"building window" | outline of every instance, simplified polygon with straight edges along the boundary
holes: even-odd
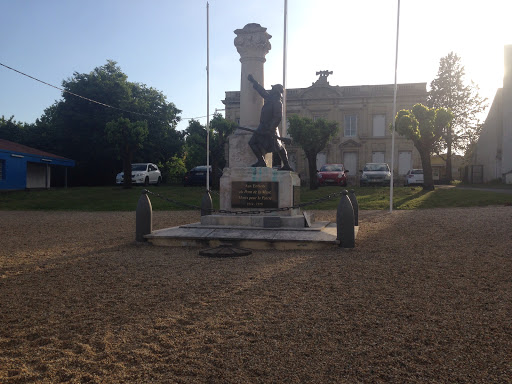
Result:
[[[376,137],[384,137],[385,135],[385,115],[381,114],[377,115],[373,115],[373,136]]]
[[[344,118],[344,136],[347,137],[353,137],[357,135],[357,115],[345,115]]]

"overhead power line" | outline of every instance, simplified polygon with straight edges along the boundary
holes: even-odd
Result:
[[[39,82],[46,85],[54,88],[61,91],[99,105],[117,110],[142,116],[154,118],[159,119],[158,117],[151,115],[141,113],[127,110],[109,105],[80,95],[69,91],[51,84],[36,78],[20,71],[6,65],[0,62],[0,65],[15,72]]]
[[[124,112],[130,113],[142,116],[154,118],[159,119],[158,117],[152,115],[135,112],[112,106],[80,95],[69,91],[46,82],[13,68],[2,63],[0,65],[6,68],[29,78],[58,90],[72,95],[96,104]],[[208,116],[199,116],[201,117],[186,118],[182,118],[182,120],[195,120],[208,117]],[[209,116],[213,116],[215,114],[210,114]]]

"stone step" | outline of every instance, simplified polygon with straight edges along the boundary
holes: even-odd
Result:
[[[228,226],[204,225],[197,223],[153,231],[151,234],[143,236],[154,246],[165,246],[178,247],[182,246],[199,247],[215,247],[226,243],[238,247],[256,250],[275,249],[281,250],[302,249],[326,249],[338,246],[336,223],[328,222],[315,222],[311,228],[258,228],[239,226]],[[358,227],[354,227],[357,236]]]

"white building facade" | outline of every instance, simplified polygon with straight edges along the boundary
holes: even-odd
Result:
[[[393,107],[394,85],[331,86],[327,80],[328,75],[333,72],[322,71],[317,81],[307,88],[287,89],[286,116],[295,114],[315,119],[320,118],[338,122],[340,129],[338,134],[317,157],[317,168],[327,163],[343,163],[348,171],[349,181],[354,185],[359,179],[359,172],[366,162],[387,162],[391,167],[392,155],[392,139],[390,126],[393,120]],[[395,180],[399,180],[411,168],[422,168],[419,154],[410,140],[395,134],[394,159],[394,168]],[[397,110],[410,109],[417,103],[427,103],[426,83],[398,84],[397,97]],[[292,145],[287,147],[291,164],[305,182],[309,179],[307,161],[300,147]],[[226,92],[225,103],[225,118],[240,123],[240,92]]]
[[[498,89],[483,127],[473,158],[472,170],[478,170],[479,174],[479,181],[488,182],[498,180],[508,184],[512,184],[512,45],[507,45],[504,49],[504,71],[503,88]]]

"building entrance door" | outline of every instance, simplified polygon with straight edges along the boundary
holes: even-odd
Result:
[[[358,174],[357,159],[357,152],[344,152],[343,157],[343,162],[345,169],[349,171],[347,174],[348,180],[349,180],[350,184],[354,185],[356,183]]]

